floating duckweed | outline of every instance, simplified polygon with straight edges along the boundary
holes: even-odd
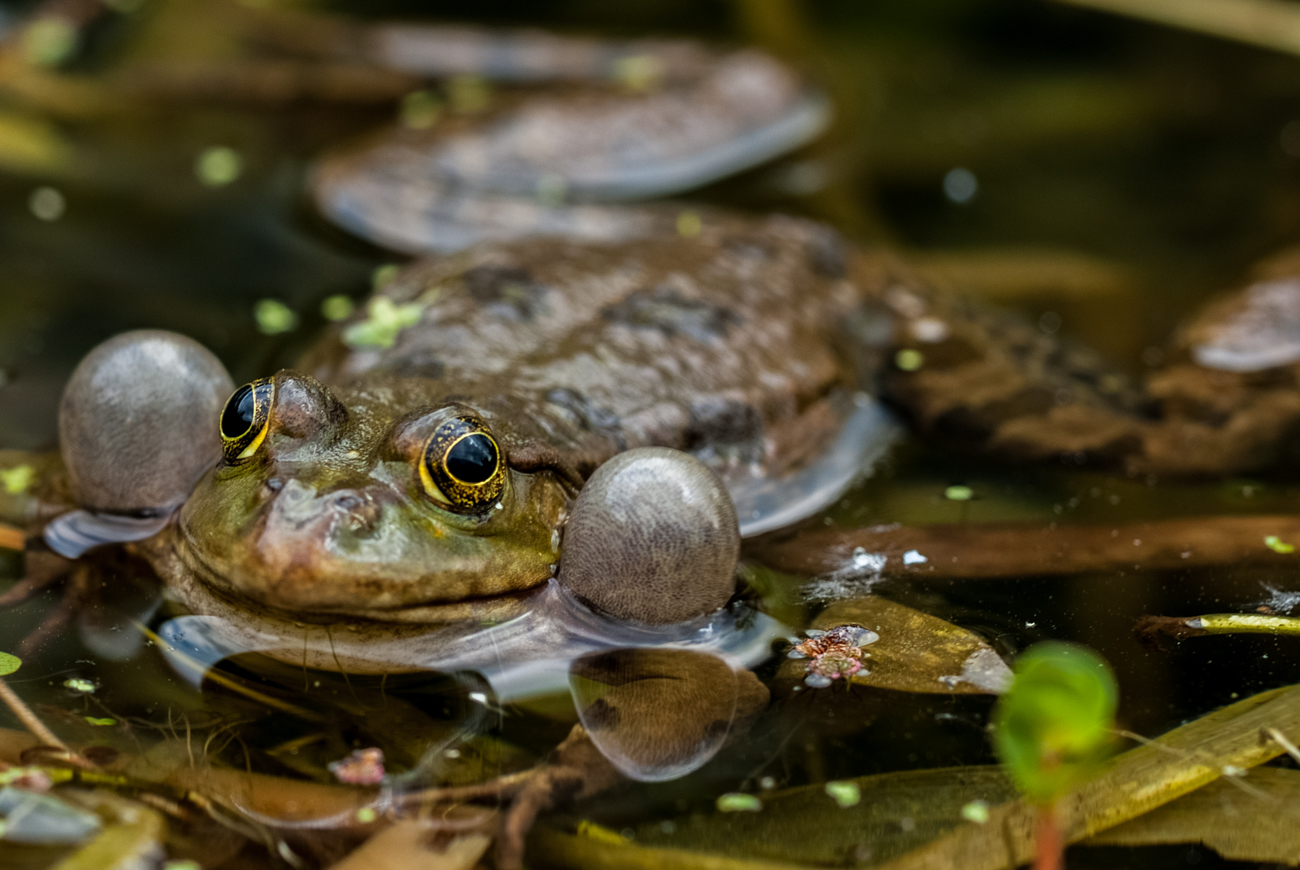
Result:
[[[625,845],[629,842],[628,838],[613,830],[588,820],[582,820],[578,823],[577,830],[578,835],[592,839],[598,842],[614,845]]]
[[[7,676],[17,671],[21,666],[22,662],[20,658],[14,655],[8,653],[0,652],[0,676]]]
[[[693,211],[682,211],[677,218],[676,227],[679,235],[685,238],[692,238],[698,236],[702,229],[702,220],[699,214]]]
[[[84,718],[87,723],[94,726],[112,726],[117,724],[115,718],[85,716]]]
[[[276,335],[292,331],[297,327],[299,320],[298,315],[282,302],[274,299],[264,299],[257,302],[254,309],[254,316],[258,325],[259,331],[266,335]]]
[[[343,333],[344,343],[355,348],[388,348],[393,346],[399,333],[404,329],[419,322],[424,308],[420,302],[397,305],[389,298],[380,296],[372,299],[367,308],[367,319],[347,327]]]
[[[485,111],[490,107],[492,96],[490,85],[485,78],[475,75],[463,74],[452,77],[445,86],[452,110],[458,113],[477,113]]]
[[[1018,788],[1033,802],[1049,806],[1066,791],[1092,776],[1111,750],[1118,689],[1108,663],[1087,647],[1058,642],[1045,642],[1032,647],[1015,663],[1012,687],[1001,697],[993,713],[993,741],[998,755]]]
[[[62,685],[66,688],[79,693],[88,694],[94,693],[98,687],[94,681],[83,678],[71,678],[64,681]]]
[[[964,820],[979,824],[986,824],[990,819],[989,805],[986,801],[980,800],[973,800],[962,806],[960,812],[961,816]]]
[[[922,353],[914,349],[904,349],[897,352],[894,362],[897,368],[903,371],[911,372],[919,370],[924,363],[924,357]]]
[[[377,811],[371,807],[364,807],[357,810],[356,815],[356,820],[362,824],[369,824],[375,821],[378,817]]]
[[[717,797],[716,806],[720,812],[760,812],[763,807],[762,801],[755,795],[743,793],[727,793]]]
[[[371,287],[373,292],[378,292],[394,280],[398,273],[400,268],[398,264],[392,263],[377,266],[372,273],[371,278]]]
[[[1268,536],[1264,538],[1265,545],[1271,550],[1280,554],[1286,554],[1293,553],[1296,549],[1295,545],[1283,542],[1276,536]]]
[[[189,859],[166,861],[162,866],[163,870],[202,870],[202,866],[197,861]]]
[[[238,178],[242,170],[242,158],[236,150],[227,146],[212,146],[201,152],[195,161],[195,173],[202,184],[211,187],[221,187],[229,184]]]
[[[958,501],[968,501],[974,498],[974,492],[969,486],[961,485],[954,485],[946,488],[944,492],[944,497],[949,500]]]
[[[8,495],[19,495],[25,492],[35,479],[35,469],[30,465],[25,464],[6,469],[0,469],[0,483]]]
[[[343,320],[351,316],[355,308],[353,300],[345,295],[339,294],[328,297],[322,301],[320,308],[321,315],[327,320],[335,322]]]
[[[857,805],[861,799],[861,790],[857,783],[850,781],[830,781],[825,784],[825,792],[842,808],[849,808]]]
[[[443,103],[442,99],[429,90],[419,90],[407,94],[401,101],[399,115],[402,125],[412,129],[427,129],[433,126],[437,121],[441,112]]]
[[[28,26],[22,38],[23,52],[30,63],[42,66],[57,66],[70,58],[77,50],[79,39],[76,28],[73,23],[61,17],[49,16],[39,18]]]
[[[66,212],[66,199],[60,191],[52,187],[43,186],[35,189],[30,196],[28,203],[31,213],[40,220],[50,222],[58,220]]]

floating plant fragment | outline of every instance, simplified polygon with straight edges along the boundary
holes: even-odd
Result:
[[[343,342],[352,348],[392,348],[400,331],[418,323],[422,316],[425,305],[419,302],[396,304],[389,297],[377,296],[371,300],[366,309],[367,319],[349,325],[343,332]]]
[[[1145,616],[1139,619],[1134,629],[1135,634],[1145,642],[1154,642],[1162,635],[1178,639],[1209,635],[1242,634],[1264,634],[1300,636],[1300,618],[1261,613],[1220,613],[1188,617]]]
[[[859,784],[853,781],[830,781],[825,784],[825,792],[842,808],[849,808],[857,805],[861,800],[861,790]]]
[[[747,812],[760,812],[763,808],[763,802],[755,795],[744,793],[727,793],[718,797],[715,803],[718,811],[724,813]]]
[[[1286,554],[1293,553],[1296,549],[1295,545],[1281,541],[1277,536],[1271,535],[1264,538],[1264,542],[1267,547],[1274,552],[1281,554]]]
[[[22,663],[21,659],[17,656],[8,653],[0,652],[0,676],[6,676],[12,674],[18,670]]]
[[[852,683],[899,691],[942,694],[995,693],[1002,691],[1010,682],[1011,671],[992,648],[975,633],[935,617],[877,596],[866,596],[833,604],[813,621],[811,635],[818,630],[828,632],[838,626],[858,626],[880,639],[874,640],[859,639],[858,648],[870,642],[869,667],[861,667],[846,677]],[[814,670],[811,662],[789,662],[782,667],[780,679],[792,681],[818,676],[829,677],[828,671],[844,673],[835,666],[852,667],[848,662],[840,663],[833,655]],[[809,686],[830,685],[815,678]],[[813,636],[805,645],[821,639]]]

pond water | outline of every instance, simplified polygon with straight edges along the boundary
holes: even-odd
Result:
[[[372,17],[425,15],[492,26],[522,24],[608,36],[670,34],[759,45],[808,66],[833,96],[837,120],[825,139],[787,157],[690,194],[692,202],[802,214],[834,224],[858,244],[887,243],[949,287],[1018,311],[1045,333],[1084,343],[1138,378],[1164,364],[1172,329],[1215,293],[1240,283],[1255,263],[1300,239],[1300,58],[1047,2],[748,2],[356,2],[284,4]],[[393,102],[268,104],[211,98],[115,106],[111,95],[47,100],[0,79],[0,420],[0,448],[35,451],[55,448],[59,393],[77,361],[97,343],[122,330],[149,327],[187,333],[215,351],[239,384],[292,363],[328,326],[320,304],[330,297],[366,298],[378,269],[407,259],[357,240],[318,217],[303,192],[310,159],[327,146],[391,120]],[[870,591],[976,632],[1006,658],[1042,639],[1073,640],[1096,649],[1113,665],[1120,687],[1119,728],[1151,738],[1250,694],[1300,681],[1294,638],[1251,635],[1141,644],[1133,632],[1138,618],[1290,607],[1274,590],[1300,589],[1300,557],[1175,559],[1142,548],[1151,523],[1236,518],[1284,538],[1300,487],[1291,471],[1191,482],[1117,475],[1059,464],[1009,465],[909,436],[831,511],[760,545],[745,563],[757,606],[801,629],[821,606],[803,598],[800,541],[863,543],[853,533],[889,525],[929,530],[917,548],[933,569],[941,553],[959,564],[979,548],[981,528],[1015,528],[1027,552],[1049,531],[1106,527],[1135,542],[1131,563],[1089,537],[1068,537],[1054,557],[1007,557],[1008,569],[969,577],[954,569],[888,572]],[[148,568],[117,553],[96,557],[102,580],[122,591],[53,625],[46,620],[65,606],[57,588],[0,613],[0,649],[12,650],[42,624],[48,630],[9,682],[69,744],[107,746],[126,756],[202,751],[219,764],[298,781],[332,783],[325,765],[356,748],[382,746],[393,772],[431,763],[453,785],[529,768],[561,742],[576,719],[568,693],[497,707],[474,675],[348,676],[237,658],[197,686],[179,677],[133,623],[151,618]],[[549,830],[572,831],[581,822],[640,844],[818,866],[869,866],[892,851],[826,817],[801,810],[824,783],[884,773],[996,763],[986,732],[991,696],[907,693],[863,686],[793,691],[776,657],[758,668],[776,700],[747,733],[699,770],[675,781],[636,784],[543,819]],[[212,868],[282,866],[281,838],[297,866],[329,866],[358,834],[283,832],[220,805],[205,816],[178,778],[158,793],[174,808],[168,854]],[[202,32],[132,43],[133,16],[159,16],[147,0],[103,29],[69,69],[91,78],[113,68],[123,51],[172,57],[205,50]],[[1069,867],[1254,866],[1181,841],[1167,845],[1078,847],[1069,852]],[[814,790],[770,799],[783,846],[763,845],[761,832],[716,821],[718,796],[736,792],[766,797],[811,784]],[[0,844],[0,866],[48,867],[72,847]],[[596,859],[537,839],[528,854],[538,865],[595,866]],[[277,300],[297,317],[294,329],[271,335],[255,314],[264,300]],[[213,148],[232,148],[238,164],[230,180],[213,184],[212,170]],[[4,578],[23,575],[18,554],[0,550]],[[918,824],[901,809],[889,824],[910,835]],[[12,27],[28,6],[3,5]],[[93,681],[93,693],[66,686],[73,677]]]

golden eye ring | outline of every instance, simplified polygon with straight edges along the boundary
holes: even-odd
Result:
[[[436,501],[454,510],[471,513],[480,513],[489,509],[500,500],[505,486],[505,464],[498,444],[482,422],[472,417],[457,417],[440,425],[426,442],[419,467],[420,478],[427,494]]]
[[[234,465],[251,458],[262,444],[269,428],[270,410],[274,394],[274,384],[267,378],[240,386],[227,401],[220,418],[220,432],[223,448],[223,455],[227,464]]]

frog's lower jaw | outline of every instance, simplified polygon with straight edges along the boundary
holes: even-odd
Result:
[[[634,624],[593,613],[555,582],[501,603],[496,619],[468,620],[442,625],[415,625],[349,620],[330,624],[310,623],[236,606],[197,586],[198,597],[177,596],[196,613],[171,620],[160,631],[167,656],[177,670],[197,684],[206,669],[222,659],[245,652],[258,652],[292,665],[361,674],[384,674],[423,671],[476,671],[485,675],[501,702],[567,690],[571,662],[582,655],[603,650],[671,646],[711,653],[739,668],[752,667],[770,656],[771,640],[789,634],[789,629],[767,615],[728,608],[686,623],[662,626]]]

